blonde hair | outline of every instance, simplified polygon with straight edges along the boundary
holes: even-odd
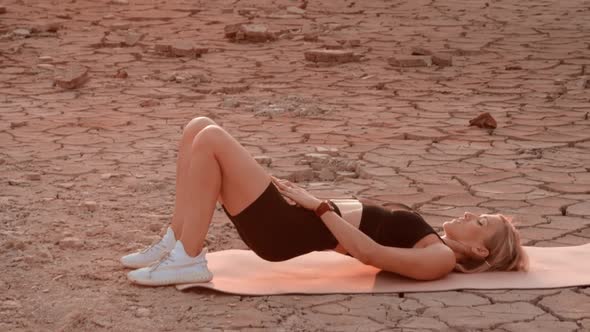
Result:
[[[512,219],[499,214],[499,216],[503,222],[503,226],[492,236],[484,242],[485,245],[489,252],[488,257],[484,260],[471,260],[456,264],[455,270],[465,273],[473,273],[489,271],[526,271],[528,268],[528,258],[520,242],[520,237],[518,232],[512,223]]]

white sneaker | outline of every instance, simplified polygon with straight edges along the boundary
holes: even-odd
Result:
[[[158,261],[173,249],[176,241],[174,233],[169,226],[165,235],[160,241],[139,252],[134,253],[121,257],[120,262],[126,267],[138,269],[137,268],[146,267]]]
[[[208,282],[213,278],[213,274],[208,270],[206,257],[207,249],[203,248],[200,254],[195,257],[188,256],[181,241],[176,241],[176,245],[172,251],[158,262],[148,267],[141,268],[128,273],[128,279],[133,282],[138,284],[150,286],[157,286],[188,283]]]

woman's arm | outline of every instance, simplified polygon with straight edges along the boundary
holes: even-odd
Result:
[[[365,264],[419,280],[431,280],[440,278],[452,271],[455,265],[455,256],[452,250],[443,244],[436,244],[423,248],[399,248],[383,246],[377,243],[359,230],[345,221],[334,212],[326,212],[321,218],[324,223],[343,247],[354,257],[358,259]]]

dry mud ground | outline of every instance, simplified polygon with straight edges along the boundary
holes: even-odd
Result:
[[[136,331],[235,330],[312,331],[590,331],[590,290],[586,288],[528,291],[470,291],[414,294],[242,297],[203,291],[181,293],[170,287],[150,289],[130,285],[117,258],[156,240],[170,217],[174,192],[176,142],[185,123],[195,116],[209,116],[235,135],[254,155],[271,157],[270,173],[298,179],[320,197],[359,197],[381,203],[402,202],[418,208],[435,227],[466,210],[516,215],[525,244],[537,246],[577,245],[590,242],[590,82],[590,5],[588,1],[498,0],[334,1],[279,1],[3,0],[0,8],[0,331]],[[245,248],[227,217],[217,210],[208,240],[209,249]],[[396,67],[390,57],[407,57],[417,47],[452,57],[453,66]],[[224,37],[225,25],[249,22],[265,24],[271,33],[238,33],[236,42]],[[467,126],[468,120],[487,111],[499,122],[496,131]],[[340,49],[336,57],[318,57],[329,62],[313,62],[305,58],[306,51],[325,48]],[[336,148],[311,169],[304,156],[325,147]],[[87,78],[76,73],[70,82],[63,72],[76,65],[88,68]]]

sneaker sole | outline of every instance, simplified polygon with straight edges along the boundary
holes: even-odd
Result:
[[[169,278],[171,279],[166,279],[154,280],[156,279],[149,280],[145,280],[137,279],[127,276],[130,281],[136,284],[147,286],[165,286],[178,284],[195,283],[203,283],[211,281],[213,277],[212,273],[207,274],[209,275],[199,278],[189,278],[175,279]]]

